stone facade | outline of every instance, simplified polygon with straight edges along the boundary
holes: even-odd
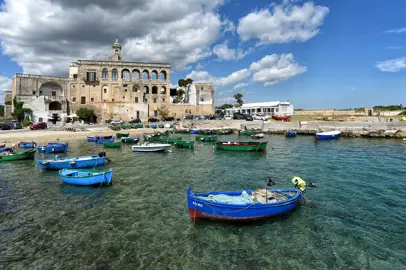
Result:
[[[12,91],[5,91],[4,94],[4,101],[5,105],[12,105],[12,99],[13,99],[12,95]]]

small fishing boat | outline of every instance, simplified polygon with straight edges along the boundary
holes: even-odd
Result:
[[[198,134],[199,133],[199,129],[192,129],[191,131],[190,129],[190,134]]]
[[[159,126],[157,124],[151,124],[151,128],[155,129]]]
[[[62,153],[67,152],[68,144],[69,143],[59,142],[52,142],[50,143],[49,143],[45,146],[40,146],[37,148],[39,153]]]
[[[220,141],[216,143],[216,145],[217,149],[229,151],[248,151],[265,152],[267,148],[268,142],[269,141],[261,142],[252,141],[248,142],[235,142],[227,141],[229,142],[224,141]]]
[[[91,167],[101,165],[105,165],[108,160],[104,151],[96,155],[85,156],[71,157],[57,158],[45,159],[41,160],[35,157],[35,160],[41,169],[64,169],[73,168],[71,169]]]
[[[103,145],[104,147],[109,148],[120,148],[122,146],[122,142],[120,140],[119,142],[105,143]]]
[[[196,136],[196,141],[205,142],[213,142],[217,141],[218,137],[216,136]]]
[[[145,126],[141,123],[139,123],[135,126],[137,126],[137,128],[142,128]]]
[[[112,183],[113,169],[110,168],[109,170],[97,170],[75,169],[65,169],[59,170],[59,174],[63,182],[68,184],[77,185],[100,185],[105,184],[109,185]]]
[[[158,124],[159,129],[160,128],[164,128],[164,124]]]
[[[114,138],[108,138],[100,137],[97,139],[97,143],[100,144],[108,143],[112,143],[114,142]]]
[[[97,136],[88,136],[87,138],[88,142],[96,142],[99,137]]]
[[[32,149],[34,150],[31,150],[23,152],[16,152],[18,153],[10,152],[4,152],[0,154],[0,162],[3,161],[9,161],[20,160],[33,159],[37,150],[36,149]]]
[[[194,146],[194,141],[177,141],[174,143],[175,147],[182,148],[193,148]]]
[[[144,144],[132,146],[132,151],[135,152],[165,152],[169,150],[171,146],[170,144],[149,143],[144,143]]]
[[[316,140],[329,140],[339,138],[341,134],[341,131],[327,131],[329,132],[324,132],[316,133],[315,141]]]
[[[301,204],[303,198],[301,190],[296,188],[278,189],[270,189],[248,190],[225,192],[192,193],[189,186],[187,192],[187,196],[189,215],[191,220],[201,220],[206,219],[228,221],[239,222],[243,222],[267,219],[273,217],[283,215],[289,213],[297,206]]]
[[[17,145],[21,148],[36,148],[37,144],[36,142],[21,142]]]
[[[180,141],[182,141],[182,137],[168,137],[162,138],[161,136],[158,141],[162,143],[171,143],[169,144],[174,143]]]
[[[187,129],[176,129],[175,128],[174,133],[187,134],[189,133],[189,130]]]
[[[13,152],[13,149],[11,148],[1,148],[0,151],[0,153],[7,152]]]
[[[242,136],[249,136],[254,135],[258,133],[258,131],[239,131],[239,135]]]
[[[284,121],[290,121],[291,117],[292,116],[278,116],[274,115],[271,117],[275,120]]]
[[[129,135],[129,133],[116,133],[117,140],[118,139],[120,139],[124,137],[128,137]]]
[[[296,137],[297,134],[296,131],[292,130],[289,130],[285,133],[286,137]]]
[[[264,137],[264,134],[262,133],[256,133],[258,134],[251,135],[251,138],[255,139],[259,139]]]
[[[123,143],[131,143],[135,144],[138,143],[140,138],[138,137],[124,137],[119,140]]]

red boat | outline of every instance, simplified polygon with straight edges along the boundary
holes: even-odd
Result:
[[[292,116],[278,116],[274,115],[271,117],[275,120],[279,120],[290,121],[291,117]]]

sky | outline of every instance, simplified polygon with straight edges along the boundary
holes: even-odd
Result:
[[[105,60],[112,52],[111,47],[117,37],[122,45],[122,60],[127,61],[141,61],[171,63],[171,84],[175,87],[179,79],[189,77],[198,82],[210,82],[215,85],[215,104],[234,103],[233,94],[242,92],[244,102],[291,101],[295,108],[314,109],[367,107],[377,105],[406,104],[406,18],[404,14],[406,1],[394,0],[319,0],[311,1],[289,0],[269,1],[223,0],[5,0],[0,0],[1,5],[0,16],[0,104],[5,90],[11,90],[11,78],[16,73],[40,74],[54,76],[67,76],[70,62],[80,59]]]

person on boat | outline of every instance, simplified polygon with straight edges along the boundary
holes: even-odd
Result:
[[[299,177],[295,176],[294,178],[293,176],[292,183],[295,184],[295,188],[297,188],[301,190],[303,193],[306,189],[306,182],[302,179]]]

